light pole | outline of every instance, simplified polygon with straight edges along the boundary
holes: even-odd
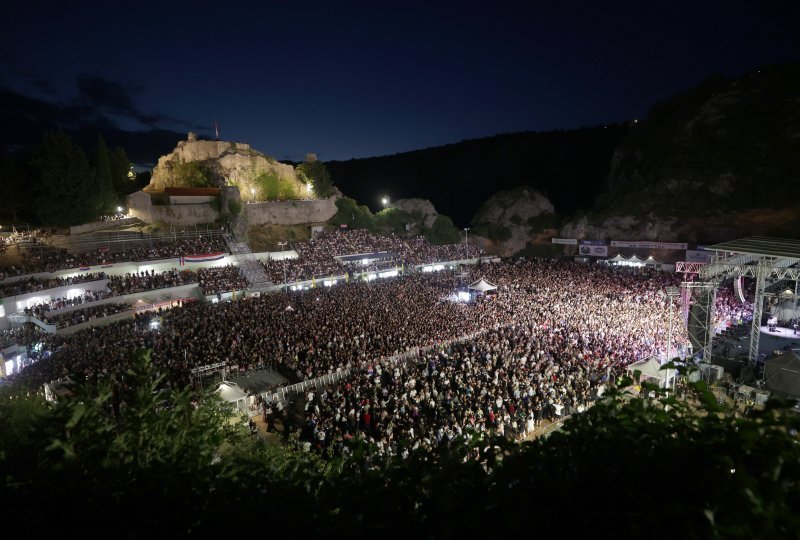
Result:
[[[250,187],[251,197],[251,202],[255,202],[255,188]]]
[[[467,227],[466,226],[463,230],[465,231],[465,259],[468,258],[468,231],[471,229]]]
[[[281,246],[282,259],[283,263],[283,289],[285,293],[286,291],[286,266],[285,259],[284,248],[287,244],[287,242],[283,241],[285,242],[279,242],[278,245]]]
[[[389,197],[388,196],[384,196],[382,199],[382,204],[385,209],[388,205],[390,201]]]
[[[673,323],[672,300],[680,296],[680,291],[679,287],[669,286],[666,289],[666,293],[668,301],[668,322],[669,320],[668,333],[667,350],[666,354],[667,358],[667,362],[671,361],[671,342]],[[675,392],[675,376],[673,376],[673,396]],[[667,377],[669,380],[669,369],[667,369]]]

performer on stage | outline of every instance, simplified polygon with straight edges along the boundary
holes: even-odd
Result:
[[[770,332],[774,332],[776,331],[777,323],[778,322],[777,317],[773,316],[769,318],[767,322],[768,326],[768,331]]]

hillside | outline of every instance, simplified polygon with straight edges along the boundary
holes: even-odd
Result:
[[[800,191],[800,64],[764,68],[738,78],[711,77],[692,89],[655,105],[646,120],[636,123],[623,139],[615,152],[608,180],[608,193],[599,197],[597,207],[602,215],[623,214],[686,217],[702,215],[720,215],[753,208],[784,208],[796,204]]]
[[[603,182],[608,174],[613,151],[627,130],[624,125],[609,125],[575,130],[546,132],[529,132],[506,134],[388,156],[327,162],[327,166],[337,186],[346,194],[377,209],[384,193],[393,199],[417,197],[432,200],[439,212],[451,216],[459,226],[467,225],[482,203],[499,190],[510,189],[525,185],[535,188],[551,200],[559,214],[570,213],[579,208],[588,208],[603,188]]]

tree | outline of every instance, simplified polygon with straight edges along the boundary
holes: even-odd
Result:
[[[324,163],[317,161],[308,161],[298,165],[298,171],[304,175],[312,184],[314,194],[322,198],[330,197],[334,192],[334,186],[333,181]]]
[[[126,195],[131,193],[136,190],[136,175],[132,171],[130,162],[127,157],[125,150],[118,145],[109,156],[110,171],[114,189],[119,195]]]
[[[0,207],[0,217],[13,223],[17,223],[23,220],[30,207],[30,188],[31,184],[30,171],[21,163],[14,159],[7,157],[0,157],[0,177],[3,183],[3,203]]]
[[[108,212],[112,209],[116,202],[116,197],[113,184],[109,153],[104,139],[101,133],[98,138],[95,167],[95,174],[99,196],[102,202],[101,212]]]
[[[58,131],[46,133],[31,162],[37,186],[35,204],[35,213],[42,224],[53,226],[67,226],[91,221],[99,217],[102,204],[102,194],[98,193],[96,180],[83,150],[71,141],[62,129]]]
[[[454,225],[452,221],[449,217],[443,215],[439,215],[429,230],[425,232],[426,239],[432,244],[438,245],[451,244],[455,244],[460,242],[461,238],[460,232]]]

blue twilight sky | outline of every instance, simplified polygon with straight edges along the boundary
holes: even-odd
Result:
[[[0,88],[56,107],[62,122],[95,122],[127,130],[198,131],[211,136],[215,118],[219,122],[221,138],[245,142],[280,159],[300,159],[307,152],[315,152],[324,160],[381,155],[507,132],[561,129],[643,117],[653,103],[695,84],[711,74],[738,75],[764,64],[800,61],[800,2],[575,2],[437,1],[309,2],[298,1],[226,2],[64,2],[6,0],[0,8]]]

